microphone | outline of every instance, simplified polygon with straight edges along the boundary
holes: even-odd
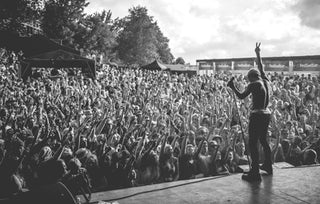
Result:
[[[233,86],[233,81],[235,78],[236,77],[232,77],[227,84],[227,86],[231,88],[232,84]]]

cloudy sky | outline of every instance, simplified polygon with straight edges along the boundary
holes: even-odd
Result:
[[[169,45],[174,56],[176,57],[183,57],[187,63],[195,64],[197,59],[237,57],[249,57],[254,55],[254,47],[256,41],[261,41],[262,55],[267,56],[315,55],[320,53],[320,0],[196,0],[88,0],[91,3],[85,11],[91,13],[105,9],[111,10],[114,18],[128,16],[128,9],[136,5],[144,6],[148,9],[149,13],[158,23],[162,31],[170,40]]]

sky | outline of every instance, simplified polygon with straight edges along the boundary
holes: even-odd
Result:
[[[182,57],[187,63],[196,64],[197,59],[227,58],[236,57],[254,57],[255,42],[261,42],[261,56],[285,56],[308,55],[320,55],[320,0],[87,0],[90,4],[85,10],[86,13],[91,13],[98,12],[104,9],[112,11],[112,18],[128,16],[128,9],[138,5],[147,7],[149,15],[153,16],[165,36],[169,38],[169,46],[175,58]]]

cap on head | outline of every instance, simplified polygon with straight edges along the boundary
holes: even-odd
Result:
[[[248,72],[247,74],[248,78],[255,78],[260,77],[260,75],[259,71],[255,68],[251,68]]]

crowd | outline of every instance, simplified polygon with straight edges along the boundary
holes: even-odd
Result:
[[[85,78],[80,75],[69,77],[65,70],[59,70],[59,77],[50,77],[50,70],[42,70],[41,76],[23,81],[18,78],[18,56],[3,49],[0,54],[0,197],[7,197],[20,192],[24,189],[31,189],[58,182],[64,183],[74,195],[80,192],[100,191],[187,179],[243,172],[239,165],[249,164],[246,153],[247,127],[250,108],[250,99],[234,101],[232,93],[226,86],[229,76],[223,73],[189,77],[162,72],[137,69],[114,68],[105,66],[98,70],[96,79]],[[287,162],[295,166],[315,164],[319,162],[320,144],[319,136],[320,120],[320,76],[285,76],[284,74],[268,73],[272,86],[272,93],[269,107],[272,112],[272,118],[269,129],[268,136],[272,152],[272,162]],[[240,75],[235,78],[235,85],[242,91],[248,82],[245,76]]]

